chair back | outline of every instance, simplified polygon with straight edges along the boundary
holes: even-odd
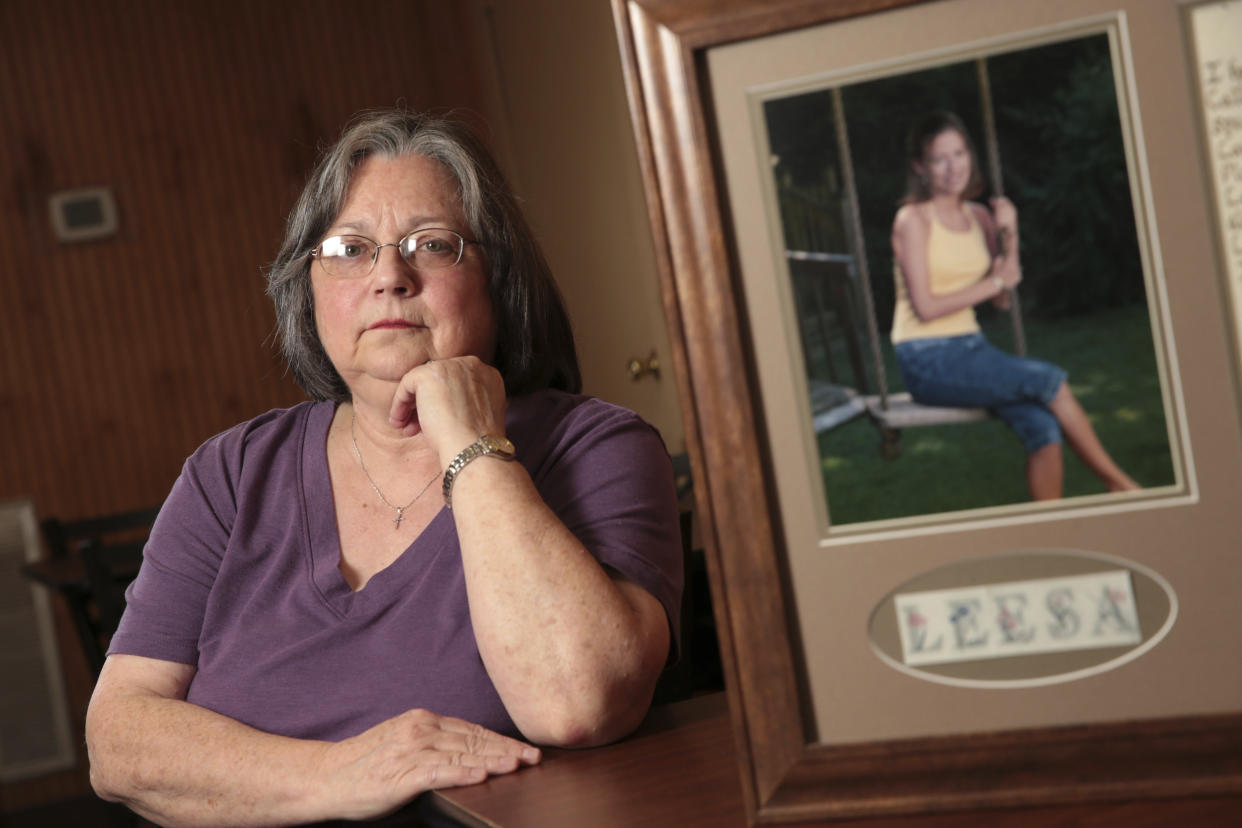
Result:
[[[84,564],[89,593],[96,606],[96,637],[105,651],[108,642],[118,626],[125,607],[125,590],[136,576],[142,561],[145,539],[106,544],[91,540],[82,542],[78,550]]]
[[[52,558],[70,558],[82,542],[104,543],[138,538],[145,539],[159,511],[159,506],[73,521],[66,521],[53,517],[42,521],[41,530]]]
[[[691,576],[694,554],[691,541],[692,513],[684,509],[680,514],[683,558],[683,588],[679,619],[680,639],[679,657],[672,665],[666,666],[657,683],[653,697],[652,704],[664,704],[689,698],[693,691],[696,663],[693,629],[696,611],[702,598],[696,595]]]
[[[125,606],[124,591],[136,575],[142,559],[142,552],[159,508],[150,507],[117,514],[75,521],[64,521],[54,518],[43,520],[41,527],[52,560],[65,564],[82,574],[59,586],[66,599],[87,661],[94,675],[98,676],[102,668],[108,644],[118,625]]]

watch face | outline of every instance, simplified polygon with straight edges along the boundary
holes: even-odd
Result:
[[[493,435],[485,435],[483,439],[489,452],[511,455],[515,453],[515,448],[512,442],[506,438]]]

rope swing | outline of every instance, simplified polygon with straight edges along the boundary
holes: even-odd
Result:
[[[990,416],[986,409],[931,406],[915,403],[909,393],[889,394],[868,264],[841,89],[837,87],[831,90],[838,150],[850,212],[850,230],[857,259],[857,272],[862,291],[871,354],[879,393],[865,397],[866,410],[881,432],[883,453],[886,459],[895,459],[900,453],[900,431],[905,428],[980,421]],[[980,57],[976,63],[984,120],[984,130],[993,192],[998,196],[1004,194],[989,82],[985,59]],[[1026,350],[1024,330],[1016,291],[1010,291],[1009,306],[1016,351],[1024,357]],[[1008,240],[1003,237],[999,240],[1003,248]]]
[[[994,195],[1000,197],[1004,194],[998,141],[996,134],[990,82],[985,58],[981,57],[976,60],[976,67],[981,99],[984,123],[984,132],[988,159],[989,175]],[[1008,289],[1008,293],[1010,317],[1013,328],[1015,350],[1019,356],[1026,356],[1026,342],[1017,289]],[[1008,240],[1008,233],[1002,231],[997,238],[1003,253],[1007,252]]]

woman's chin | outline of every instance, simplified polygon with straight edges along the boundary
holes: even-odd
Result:
[[[933,186],[933,195],[942,197],[955,198],[964,198],[969,181],[969,179],[964,179],[960,181],[948,181],[938,186]]]
[[[363,364],[357,374],[360,378],[364,377],[372,381],[388,382],[395,383],[400,382],[411,370],[428,362],[428,355],[422,352],[387,356],[381,359],[370,360]]]

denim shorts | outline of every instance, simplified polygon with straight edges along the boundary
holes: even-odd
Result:
[[[916,402],[927,405],[985,408],[1002,420],[1015,432],[1029,454],[1048,444],[1061,442],[1060,427],[1048,407],[1067,375],[1063,369],[1043,361],[1008,354],[990,345],[981,333],[949,337],[916,339],[898,343],[894,349],[905,386]]]

